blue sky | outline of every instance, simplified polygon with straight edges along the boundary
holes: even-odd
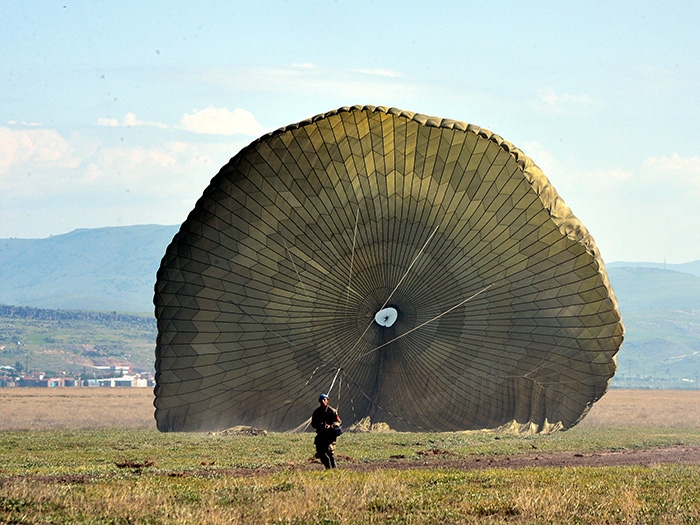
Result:
[[[174,225],[183,221],[210,180],[237,151],[263,133],[342,106],[357,104],[383,105],[471,123],[492,130],[524,151],[542,168],[562,197],[593,234],[605,261],[687,262],[700,259],[700,41],[697,10],[688,2],[380,2],[300,1],[144,2],[8,1],[2,3],[0,65],[0,237],[41,238],[83,228],[153,223]]]

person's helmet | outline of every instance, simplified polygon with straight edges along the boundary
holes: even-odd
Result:
[[[324,400],[324,399],[328,399],[328,396],[325,394],[321,394],[319,397],[318,401],[320,402]]]

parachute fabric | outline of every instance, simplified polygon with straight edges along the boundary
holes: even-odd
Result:
[[[329,392],[347,426],[368,416],[399,430],[451,431],[505,427],[521,432],[545,432],[573,427],[605,392],[616,368],[615,357],[624,335],[616,300],[594,241],[535,164],[522,152],[498,136],[475,126],[385,107],[353,106],[326,113],[265,135],[239,152],[213,179],[167,249],[158,274],[154,300],[159,331],[156,352],[155,418],[161,431],[203,431],[246,425],[277,431],[293,429],[309,418],[319,392]]]

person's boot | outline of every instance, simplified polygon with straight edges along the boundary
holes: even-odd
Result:
[[[320,458],[326,470],[331,468],[331,460],[329,460],[328,456],[324,454]]]

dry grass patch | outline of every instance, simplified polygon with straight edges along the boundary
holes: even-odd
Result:
[[[591,469],[547,469],[462,472],[448,470],[351,472],[284,472],[248,478],[208,477],[169,478],[154,474],[133,475],[112,479],[99,479],[77,484],[52,484],[25,480],[0,486],[0,521],[8,523],[228,523],[233,524],[280,523],[293,524],[314,523],[337,524],[356,523],[690,523],[700,520],[700,467],[664,466]]]
[[[153,403],[154,397],[152,389],[148,388],[0,388],[0,404],[3,408],[0,420],[0,430],[45,430],[68,429],[133,428],[155,428],[154,410]]]
[[[673,427],[694,428],[700,428],[700,390],[632,390],[612,389],[597,402],[593,406],[586,418],[579,424],[583,426],[605,426]]]
[[[148,388],[0,388],[0,404],[3,408],[3,416],[0,420],[0,430],[100,429],[105,428],[155,428],[153,390]],[[623,426],[700,428],[700,391],[684,390],[630,390],[612,389],[594,405],[589,413],[579,426]],[[373,431],[386,430],[381,423],[375,423]],[[310,413],[316,405],[310,404]]]

